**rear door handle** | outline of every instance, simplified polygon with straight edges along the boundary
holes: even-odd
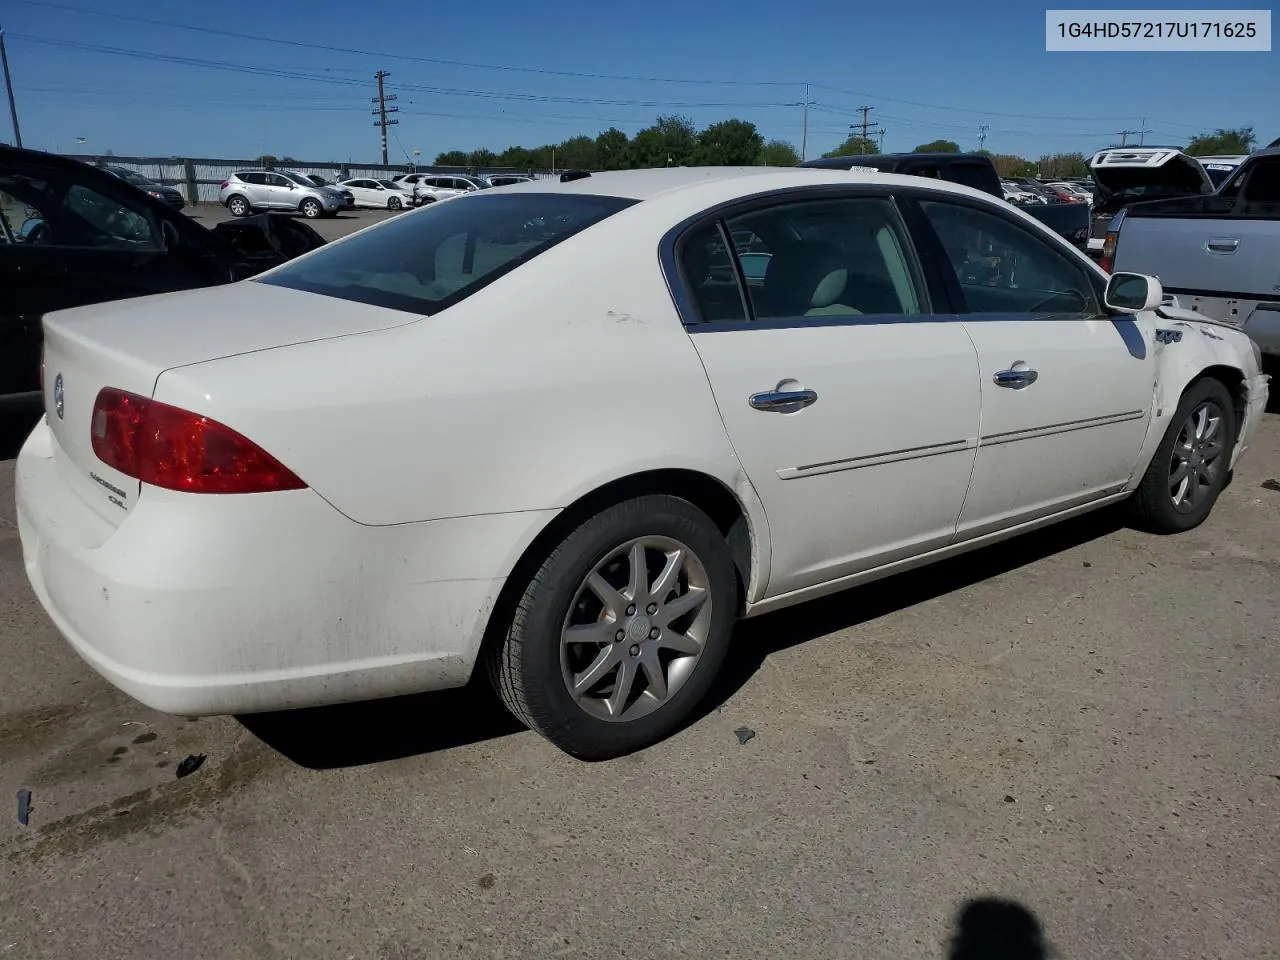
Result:
[[[1038,378],[1038,372],[1031,369],[1024,368],[1020,369],[1010,369],[997,372],[993,376],[993,381],[997,386],[1015,389],[1021,389],[1036,382]]]
[[[1222,253],[1232,253],[1236,251],[1240,242],[1238,238],[1212,238],[1207,241],[1206,247],[1208,251]]]
[[[798,411],[816,402],[818,396],[816,391],[807,389],[776,391],[775,390],[756,393],[749,396],[749,403],[752,408],[761,411],[786,413]]]

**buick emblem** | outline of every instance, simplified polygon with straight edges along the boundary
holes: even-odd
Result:
[[[53,390],[53,397],[55,410],[59,419],[64,419],[64,390],[63,377],[60,372],[55,379]]]

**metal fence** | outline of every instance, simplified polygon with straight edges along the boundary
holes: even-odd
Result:
[[[265,169],[259,160],[247,160],[167,157],[134,157],[91,155],[75,155],[74,159],[95,165],[113,165],[133,170],[155,182],[175,186],[182,190],[189,203],[217,202],[221,184],[232,173],[243,170]],[[352,177],[384,179],[408,172],[485,175],[502,174],[518,174],[536,177],[549,176],[550,171],[493,167],[473,168],[399,164],[386,165],[326,162],[308,162],[283,159],[272,164],[270,169],[289,170],[305,174],[316,174],[330,181]]]

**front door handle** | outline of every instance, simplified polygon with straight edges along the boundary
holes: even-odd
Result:
[[[816,391],[808,389],[796,390],[773,390],[752,394],[749,398],[749,403],[752,408],[761,411],[787,413],[797,411],[815,403],[818,397]]]
[[[1213,238],[1207,241],[1206,247],[1210,252],[1227,253],[1234,253],[1238,247],[1240,242],[1238,238]]]
[[[997,386],[1015,389],[1022,389],[1036,382],[1039,372],[1025,367],[1020,368],[1016,368],[1000,371],[994,374],[993,381]]]

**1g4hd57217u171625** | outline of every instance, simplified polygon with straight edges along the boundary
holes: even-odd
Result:
[[[874,172],[676,168],[578,176],[487,190],[404,214],[243,283],[54,314],[46,319],[45,388],[62,383],[62,402],[29,437],[16,464],[19,523],[27,571],[38,598],[77,653],[116,685],[159,710],[188,714],[262,711],[460,686],[482,668],[514,714],[576,757],[603,759],[647,746],[685,724],[728,655],[734,622],[1124,500],[1152,530],[1177,533],[1202,522],[1255,431],[1269,391],[1254,348],[1241,332],[1188,315],[1160,315],[1160,283],[1142,275],[1106,276],[1077,249],[1005,201],[946,182]],[[900,390],[904,367],[920,389]]]

